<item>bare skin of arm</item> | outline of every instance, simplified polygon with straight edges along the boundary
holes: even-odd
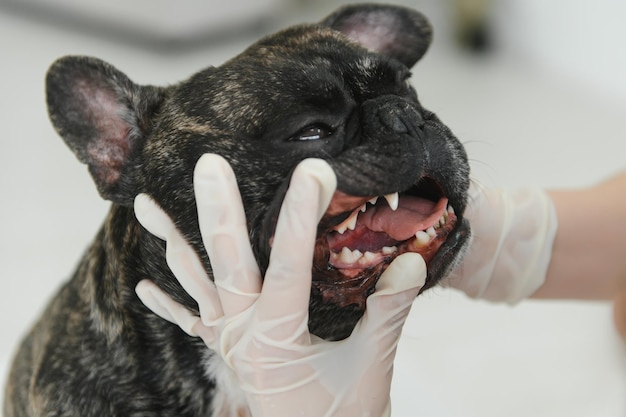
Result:
[[[552,255],[545,282],[531,297],[548,299],[615,300],[615,323],[622,336],[626,339],[626,171],[614,177],[590,188],[564,191],[550,191],[549,194],[554,203],[559,221],[558,231],[554,242]]]

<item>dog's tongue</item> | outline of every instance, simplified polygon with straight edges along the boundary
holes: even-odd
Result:
[[[406,240],[414,236],[418,231],[425,230],[436,224],[444,213],[447,207],[447,199],[443,198],[436,202],[423,198],[412,196],[401,196],[399,202],[399,206],[395,211],[386,205],[378,205],[369,208],[364,213],[360,213],[358,217],[358,224],[364,226],[374,232],[384,232],[392,238],[398,241]]]

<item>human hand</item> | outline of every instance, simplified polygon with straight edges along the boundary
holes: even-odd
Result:
[[[425,263],[419,254],[409,253],[399,256],[385,271],[372,295],[368,298],[366,312],[349,338],[331,343],[310,334],[307,327],[313,250],[317,224],[328,205],[336,185],[334,174],[328,164],[320,160],[305,160],[295,170],[279,216],[268,268],[263,282],[250,246],[245,217],[234,175],[225,161],[214,155],[204,155],[197,164],[194,179],[199,223],[204,244],[210,258],[215,282],[210,280],[196,255],[165,214],[145,195],[138,196],[135,203],[136,216],[150,232],[167,241],[167,263],[185,290],[199,303],[200,317],[195,316],[164,293],[150,281],[141,281],[136,292],[147,306],[162,317],[178,325],[190,335],[200,336],[208,347],[217,352],[234,372],[246,395],[252,416],[385,416],[390,414],[390,387],[396,347],[408,312],[426,277]]]

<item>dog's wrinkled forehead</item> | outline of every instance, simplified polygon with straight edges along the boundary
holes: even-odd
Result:
[[[339,83],[352,94],[357,101],[362,101],[375,87],[393,83],[399,78],[404,79],[409,73],[408,68],[398,60],[367,48],[334,29],[318,26],[303,27],[302,26],[275,35],[276,44],[261,42],[253,47],[260,61],[266,62],[268,67],[278,71],[277,76],[283,76],[293,70],[293,77],[305,81],[313,81],[312,85],[315,86],[315,81],[333,83]],[[291,42],[279,43],[286,38],[293,40]],[[320,84],[320,92],[324,84]]]
[[[308,104],[312,108],[327,107],[331,112],[335,106],[344,106],[349,102],[361,102],[373,95],[389,93],[409,75],[408,69],[398,61],[369,50],[335,30],[317,25],[309,25],[292,28],[268,37],[249,47],[246,51],[217,68],[211,68],[195,75],[180,87],[177,102],[186,104],[182,111],[188,115],[205,116],[213,120],[220,119],[221,129],[248,133],[252,136],[262,134],[258,130],[277,121],[289,119],[292,111],[302,114]],[[206,89],[207,95],[197,95],[198,89]],[[197,94],[188,94],[193,89]]]

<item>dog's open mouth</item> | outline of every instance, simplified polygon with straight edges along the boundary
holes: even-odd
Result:
[[[406,252],[416,252],[422,255],[428,266],[457,223],[457,216],[438,183],[431,178],[423,177],[415,186],[403,192],[377,197],[354,197],[338,191],[334,195],[328,210],[320,223],[314,257],[313,289],[320,292],[323,300],[341,307],[353,304],[363,307],[367,296],[374,290],[377,280],[394,258]]]

